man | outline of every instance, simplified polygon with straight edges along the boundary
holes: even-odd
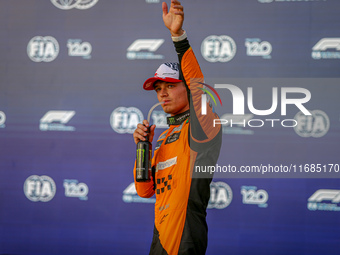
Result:
[[[176,0],[172,0],[169,11],[166,2],[162,4],[164,24],[170,31],[180,63],[164,63],[157,69],[155,76],[145,81],[143,88],[147,90],[155,90],[158,99],[162,104],[163,110],[170,115],[168,119],[169,129],[162,133],[157,141],[152,162],[152,180],[148,182],[135,182],[136,189],[139,196],[144,197],[150,197],[156,194],[154,232],[150,253],[155,255],[168,254],[205,254],[207,246],[207,237],[206,210],[210,196],[210,188],[211,176],[196,176],[193,170],[195,165],[215,165],[219,154],[221,143],[221,132],[220,127],[213,127],[213,119],[218,118],[210,106],[206,107],[206,114],[201,114],[201,104],[203,77],[202,73],[182,27],[184,18],[183,6]],[[133,135],[136,144],[147,135],[148,122],[144,119],[143,124],[139,124]],[[155,125],[151,125],[150,129],[149,140],[153,140]]]

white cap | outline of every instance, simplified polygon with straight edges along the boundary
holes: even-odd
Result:
[[[153,85],[156,81],[160,80],[163,81],[176,83],[178,82],[182,82],[182,80],[180,80],[179,64],[177,63],[171,63],[167,62],[169,63],[162,63],[156,71],[155,76],[148,79],[144,82],[143,87],[146,90],[152,90],[154,89]]]

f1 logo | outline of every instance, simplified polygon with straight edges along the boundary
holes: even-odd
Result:
[[[164,57],[163,55],[159,54],[155,54],[155,51],[163,44],[164,40],[165,39],[137,39],[128,47],[127,51],[127,55],[126,55],[129,60],[142,59],[163,59]]]
[[[43,131],[48,131],[46,130],[53,131],[75,131],[75,128],[71,126],[66,126],[65,124],[69,122],[71,118],[75,115],[75,111],[49,111],[41,118],[40,123],[40,130]]]
[[[340,203],[340,190],[333,190],[323,189],[319,189],[307,200],[310,202],[320,202],[325,200],[329,200],[333,203]]]
[[[127,50],[128,51],[135,51],[135,52],[139,51],[144,50],[152,52],[156,51],[163,43],[164,41],[164,39],[140,39],[136,40],[131,44]]]
[[[47,123],[58,122],[64,124],[68,122],[75,114],[75,111],[49,111],[41,118],[40,122],[43,123]]]
[[[340,38],[323,38],[311,49],[314,51],[324,51],[328,49],[333,48],[337,50],[340,50]]]

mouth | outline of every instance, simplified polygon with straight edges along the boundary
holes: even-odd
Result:
[[[165,105],[166,105],[170,103],[170,100],[166,100],[162,101],[164,106]]]

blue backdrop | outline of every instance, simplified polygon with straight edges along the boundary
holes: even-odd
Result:
[[[154,199],[141,199],[134,189],[132,172],[135,156],[135,146],[132,135],[137,123],[146,118],[150,107],[158,101],[154,93],[142,90],[142,83],[151,76],[162,62],[177,60],[170,36],[162,21],[161,3],[157,0],[18,0],[0,2],[0,254],[147,254],[152,240]],[[223,142],[218,165],[233,166],[238,170],[273,169],[273,174],[218,173],[213,180],[207,218],[209,229],[209,242],[207,254],[309,254],[340,254],[340,173],[339,169],[340,133],[340,31],[340,2],[335,0],[210,0],[182,0],[185,11],[185,29],[208,84],[233,84],[242,90],[245,98],[245,115],[232,117],[232,96],[226,89],[216,89],[224,105],[217,104],[216,109],[222,119],[229,120],[223,127]],[[310,92],[312,98],[303,105],[312,115],[306,116],[294,105],[288,105],[286,116],[281,113],[282,89],[286,87],[304,88]],[[278,107],[270,116],[256,116],[247,105],[247,87],[252,87],[254,108],[263,110],[271,108],[273,87],[278,87]],[[152,121],[157,125],[156,136],[166,129],[166,115],[159,106],[152,114]],[[287,98],[302,98],[305,94],[295,93]],[[230,125],[231,118],[239,124]]]

